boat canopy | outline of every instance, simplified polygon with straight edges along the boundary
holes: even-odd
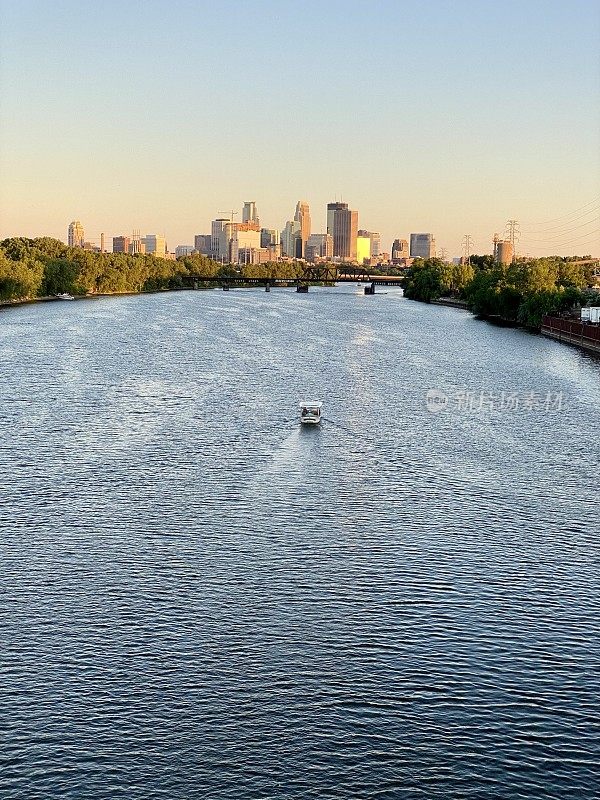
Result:
[[[315,409],[320,409],[323,404],[321,401],[306,401],[298,403],[300,408]]]

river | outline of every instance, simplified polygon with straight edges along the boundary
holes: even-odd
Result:
[[[284,289],[181,292],[18,307],[0,313],[0,792],[6,800],[194,798],[598,798],[600,762],[600,567],[599,520],[600,360],[552,340],[480,322],[464,311],[409,302],[395,288],[367,298],[353,285],[300,294]],[[319,428],[300,428],[297,404],[302,399],[323,399],[325,420]]]

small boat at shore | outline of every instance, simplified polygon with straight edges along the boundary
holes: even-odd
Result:
[[[55,295],[55,298],[59,300],[69,301],[73,301],[75,299],[74,296],[67,293],[63,293]]]
[[[321,411],[323,403],[320,401],[306,401],[299,404],[300,410],[300,418],[302,424],[319,424],[321,420]]]

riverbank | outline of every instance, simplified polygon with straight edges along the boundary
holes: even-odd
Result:
[[[101,299],[104,298],[122,296],[122,297],[131,296],[146,295],[180,291],[189,291],[190,287],[174,287],[164,289],[116,292],[100,293],[93,293],[82,295],[73,295],[73,301]],[[56,296],[42,296],[33,298],[24,298],[13,300],[6,300],[0,301],[0,309],[39,303],[56,302],[65,302],[65,300]],[[214,288],[211,286],[201,287],[204,288]]]
[[[547,337],[579,348],[593,354],[600,355],[600,326],[583,323],[574,319],[567,319],[551,316],[544,316],[540,329],[519,324],[516,320],[512,320],[496,315],[485,315],[472,312],[476,319],[484,321],[499,327],[507,327],[520,328],[532,334],[541,334]],[[430,305],[435,305],[470,310],[466,302],[449,298],[441,298],[431,301]]]
[[[457,299],[451,298],[439,298],[436,300],[432,300],[431,304],[443,306],[447,306],[455,308],[460,308],[465,310],[469,310],[468,305],[465,301]]]
[[[549,316],[545,316],[542,321],[541,334],[561,342],[575,346],[600,356],[600,326],[585,323],[575,320],[565,319]]]

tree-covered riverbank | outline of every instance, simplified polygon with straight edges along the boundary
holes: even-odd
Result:
[[[76,296],[146,292],[182,288],[186,285],[186,279],[192,276],[222,280],[228,277],[267,278],[288,276],[299,273],[297,265],[271,263],[260,265],[245,265],[234,273],[232,265],[223,265],[198,253],[175,260],[162,259],[148,254],[97,253],[79,248],[70,248],[60,241],[47,237],[32,239],[21,238],[6,239],[0,242],[0,301],[25,301],[67,293]]]
[[[458,298],[464,300],[474,313],[489,318],[494,318],[533,329],[539,329],[543,315],[563,312],[579,305],[584,305],[593,294],[587,288],[592,280],[590,265],[575,263],[581,259],[554,257],[518,261],[509,265],[501,265],[494,262],[492,256],[472,256],[469,264],[449,264],[439,259],[416,259],[408,271],[403,285],[406,298],[429,302],[442,298]]]

